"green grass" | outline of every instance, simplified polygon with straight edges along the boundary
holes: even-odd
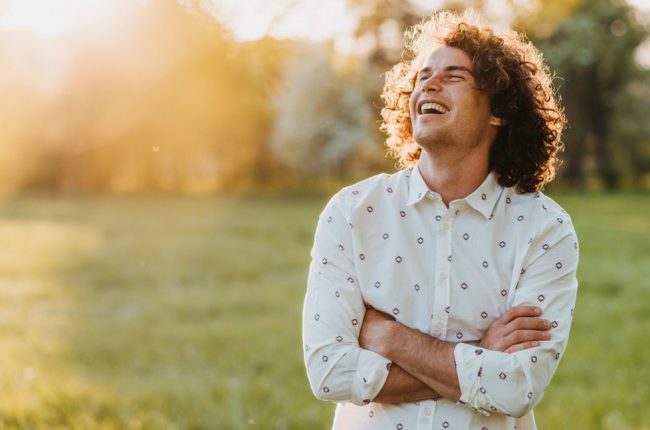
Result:
[[[300,335],[300,319],[310,248],[317,217],[325,202],[323,198],[171,199],[72,199],[26,198],[0,203],[0,429],[326,429],[330,426],[333,406],[313,399],[303,369]],[[650,329],[650,195],[558,195],[555,199],[572,214],[581,242],[580,288],[571,341],[560,368],[536,411],[539,429],[650,429],[650,348],[646,339]]]

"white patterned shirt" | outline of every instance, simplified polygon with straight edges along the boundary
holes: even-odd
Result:
[[[542,193],[519,194],[513,189],[500,186],[493,171],[471,195],[445,206],[440,195],[429,190],[416,166],[391,174],[381,174],[340,190],[329,202],[320,216],[314,242],[303,315],[304,357],[312,390],[319,399],[338,402],[333,429],[366,429],[425,430],[434,429],[535,429],[532,407],[540,400],[566,346],[577,292],[578,243],[570,218],[556,203]],[[372,403],[387,379],[391,361],[374,352],[360,348],[358,338],[365,314],[364,303],[395,317],[398,322],[441,340],[457,343],[454,351],[461,396],[459,403],[443,399],[398,404]],[[551,338],[537,347],[513,353],[490,351],[476,346],[491,324],[513,306],[536,305],[543,309],[542,317],[552,321]]]

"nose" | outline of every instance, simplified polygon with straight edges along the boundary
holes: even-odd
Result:
[[[440,91],[441,88],[439,80],[433,76],[431,76],[424,81],[421,86],[421,91],[424,95],[425,94],[431,91]]]

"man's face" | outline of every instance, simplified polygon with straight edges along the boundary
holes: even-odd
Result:
[[[410,115],[413,127],[413,138],[423,149],[436,152],[442,149],[463,152],[480,145],[491,145],[501,121],[491,114],[489,98],[485,92],[479,90],[474,76],[473,65],[468,55],[460,49],[446,46],[441,46],[434,49],[432,53],[426,58],[417,75],[415,88],[410,98]]]

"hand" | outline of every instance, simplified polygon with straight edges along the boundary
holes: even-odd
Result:
[[[364,349],[371,350],[385,357],[387,356],[387,349],[393,341],[391,335],[391,329],[395,322],[393,317],[377,310],[371,307],[367,306],[365,315],[359,336],[359,344]]]
[[[512,308],[500,318],[493,323],[483,337],[479,345],[480,347],[491,350],[511,353],[534,347],[539,346],[539,341],[548,340],[550,339],[551,322],[540,318],[541,313],[541,309],[533,306],[518,306]]]

